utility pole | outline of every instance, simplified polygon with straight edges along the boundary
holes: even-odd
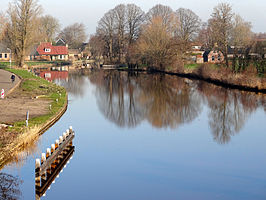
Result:
[[[12,52],[10,48],[8,48],[6,49],[10,51],[9,59],[10,65],[10,69],[11,67],[11,61],[12,63],[11,58]]]

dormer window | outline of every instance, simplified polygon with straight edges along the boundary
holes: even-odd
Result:
[[[49,48],[45,48],[45,52],[51,52],[51,49]]]

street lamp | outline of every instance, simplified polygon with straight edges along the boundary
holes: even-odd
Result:
[[[12,52],[10,48],[8,48],[6,49],[10,51],[9,61],[10,63],[10,69],[11,67],[11,58]]]

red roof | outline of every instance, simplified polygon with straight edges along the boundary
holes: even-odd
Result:
[[[68,53],[68,47],[66,46],[54,46],[50,43],[42,43],[38,46],[37,51],[39,54],[40,55],[67,55]]]

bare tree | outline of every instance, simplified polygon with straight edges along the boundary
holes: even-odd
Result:
[[[192,10],[183,8],[179,8],[176,12],[177,17],[179,22],[177,30],[177,36],[181,38],[181,40],[185,42],[186,43],[195,39],[199,31],[201,23],[200,17],[196,15]]]
[[[220,3],[214,8],[210,22],[212,24],[210,24],[212,31],[213,36],[215,41],[220,49],[223,53],[225,57],[227,67],[229,66],[228,59],[228,48],[230,36],[230,32],[232,28],[232,21],[233,15],[232,8],[229,4],[225,3]]]
[[[40,32],[44,34],[44,40],[48,42],[50,42],[54,41],[56,36],[60,30],[60,25],[58,19],[55,18],[49,15],[45,15],[40,18]]]
[[[130,44],[138,38],[140,31],[141,25],[143,24],[145,13],[141,10],[142,9],[134,4],[128,4],[127,7],[127,15],[126,13],[127,19],[128,39],[128,43]]]
[[[75,23],[73,24],[68,26],[63,29],[59,35],[59,37],[63,39],[69,46],[71,48],[80,48],[83,43],[87,40],[87,36],[85,28],[85,25],[82,23]]]
[[[13,50],[18,66],[21,67],[24,65],[25,56],[27,51],[29,50],[36,40],[36,32],[38,24],[38,19],[41,12],[41,8],[35,0],[16,0],[10,4],[7,14],[8,16],[8,20],[6,36],[8,40],[9,44]]]
[[[241,68],[243,71],[248,65],[248,57],[249,51],[251,48],[252,31],[251,30],[251,23],[249,22],[244,21],[242,17],[238,15],[235,15],[233,19],[231,34],[231,39],[230,43],[234,48],[233,69],[235,72],[239,72]]]
[[[213,47],[214,46],[214,42],[213,41],[211,29],[209,25],[209,22],[205,23],[207,22],[203,23],[200,29],[197,37],[197,41],[201,42],[205,48],[209,49]]]
[[[118,61],[120,64],[121,60],[121,56],[123,52],[124,48],[125,37],[126,19],[126,7],[124,4],[120,4],[113,9],[114,13],[114,17],[115,27],[117,39],[117,45]]]
[[[115,18],[113,10],[110,10],[102,17],[98,23],[97,30],[97,35],[102,35],[104,40],[106,44],[107,51],[106,55],[109,59],[111,63],[112,62],[113,54],[113,47],[115,31]]]
[[[164,69],[166,65],[171,65],[177,57],[177,50],[175,41],[173,39],[172,31],[170,31],[167,25],[164,25],[163,20],[161,17],[154,17],[151,22],[142,28],[144,29],[141,35],[137,45],[138,52],[148,65],[150,65],[162,70]]]
[[[7,24],[7,20],[5,15],[3,14],[5,13],[0,12],[0,40],[2,40],[3,35],[4,37],[4,33],[6,30]]]
[[[155,17],[161,17],[162,19],[162,23],[165,25],[171,25],[173,17],[174,12],[173,11],[169,6],[161,5],[162,4],[157,4],[157,5],[150,9],[146,15],[146,19],[151,22]]]

